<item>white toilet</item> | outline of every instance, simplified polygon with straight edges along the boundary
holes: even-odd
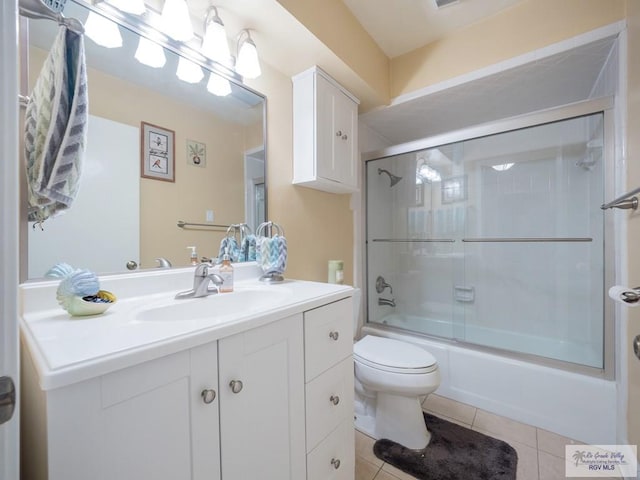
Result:
[[[428,445],[431,435],[425,425],[421,404],[425,396],[435,391],[440,384],[440,375],[437,363],[434,357],[420,347],[401,341],[368,335],[354,344],[355,385],[355,428],[376,439],[387,438],[411,449],[422,449]]]

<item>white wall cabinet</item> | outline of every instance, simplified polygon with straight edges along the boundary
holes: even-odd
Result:
[[[358,190],[358,144],[357,140],[358,110],[359,101],[325,72],[316,66],[293,77],[293,106],[294,184],[334,193],[351,193]]]
[[[353,427],[353,382],[351,316],[351,298],[300,313],[196,347],[81,382],[43,392],[38,388],[36,370],[28,354],[22,355],[25,383],[23,421],[24,440],[33,447],[23,450],[23,477],[32,480],[139,480],[143,479],[166,480],[184,479],[201,480],[298,480],[309,478],[353,479],[354,450]]]

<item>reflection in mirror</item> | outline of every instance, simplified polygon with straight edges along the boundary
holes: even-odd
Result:
[[[85,36],[89,99],[88,138],[79,192],[72,207],[67,213],[45,221],[41,228],[30,224],[28,230],[28,278],[40,278],[55,263],[61,262],[103,273],[127,271],[127,263],[142,268],[156,267],[158,257],[166,258],[176,267],[190,264],[190,246],[195,246],[199,257],[216,257],[229,224],[247,223],[253,232],[266,217],[264,97],[234,81],[230,81],[231,93],[225,96],[211,93],[220,77],[203,69],[203,79],[189,84],[175,76],[180,57],[168,48],[162,49],[166,61],[160,69],[136,61],[135,56],[141,36],[120,24],[123,45],[119,48],[104,48]],[[29,20],[29,93],[33,87],[58,29],[54,21]],[[166,160],[175,164],[173,171],[164,174],[166,165],[153,163],[152,152],[146,151],[141,136],[142,123],[150,124],[150,135],[168,136],[173,143],[173,159],[169,153]],[[90,10],[79,1],[67,2],[64,15],[86,22]],[[145,169],[160,167],[160,175],[145,175]],[[179,229],[178,221],[196,224]],[[135,16],[122,16],[130,23]]]

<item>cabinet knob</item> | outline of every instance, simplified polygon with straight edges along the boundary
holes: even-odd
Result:
[[[216,394],[215,390],[211,389],[203,389],[201,393],[202,398],[205,404],[209,404],[213,402],[216,398]]]
[[[341,130],[339,130],[336,132],[336,136],[338,137],[342,137],[343,133]]]
[[[347,140],[348,138],[347,134],[345,134],[341,136],[342,140]]]
[[[335,458],[332,458],[331,463],[335,469],[338,469],[340,466],[340,460]]]
[[[339,396],[335,395],[336,396],[332,395],[330,398],[330,402],[334,405],[338,405],[340,401],[340,400]]]
[[[239,393],[243,388],[243,384],[242,381],[238,380],[232,380],[229,384],[231,391],[235,394]]]
[[[339,332],[337,331],[331,331],[329,334],[329,336],[332,340],[337,341],[339,337]]]

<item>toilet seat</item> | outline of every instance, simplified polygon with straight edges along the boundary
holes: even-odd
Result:
[[[410,374],[424,374],[434,372],[438,368],[436,360],[432,355],[419,347],[395,340],[387,338],[371,336],[366,336],[354,345],[354,360],[375,369],[391,373]]]

